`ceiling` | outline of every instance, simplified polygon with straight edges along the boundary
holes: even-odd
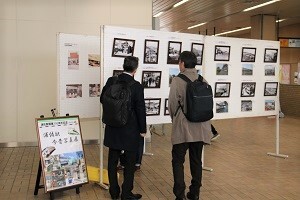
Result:
[[[271,0],[191,0],[175,8],[172,6],[182,0],[153,0],[153,16],[162,11],[165,12],[158,17],[160,30],[165,31],[192,33],[196,34],[211,35],[240,28],[251,26],[250,23],[251,16],[262,14],[271,15],[275,15],[277,19],[287,19],[279,23],[281,27],[294,24],[300,24],[300,0],[283,0],[251,11],[243,12],[244,9],[263,3],[270,1]],[[188,26],[189,27],[203,22],[207,22],[205,25],[187,30]],[[229,35],[232,36],[250,33],[250,29],[233,34]]]

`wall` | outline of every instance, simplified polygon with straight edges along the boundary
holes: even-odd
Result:
[[[29,142],[36,142],[35,118],[42,114],[46,116],[51,116],[50,110],[56,107],[57,89],[57,68],[56,35],[59,32],[77,34],[100,35],[100,25],[110,25],[148,29],[152,29],[152,0],[146,0],[36,0],[0,0],[0,78],[1,100],[0,104],[3,118],[0,122],[0,143]],[[98,139],[99,127],[99,119],[84,119],[81,121],[83,136],[84,140],[94,139]]]

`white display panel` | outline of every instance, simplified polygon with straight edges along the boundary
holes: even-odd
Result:
[[[204,60],[205,66],[203,70],[204,76],[211,85],[214,93],[214,119],[234,118],[275,115],[279,112],[279,100],[278,96],[279,88],[279,53],[280,49],[278,41],[272,41],[245,39],[222,37],[206,36],[205,41]],[[277,82],[277,94],[272,94],[276,85]],[[224,91],[228,89],[228,84],[230,84],[230,93]],[[265,85],[266,81],[268,87],[265,95]],[[276,61],[271,59],[276,57]],[[267,91],[272,90],[270,94]],[[266,95],[273,95],[275,96],[264,96]],[[226,113],[226,106],[228,111]],[[242,91],[242,85],[244,89]]]
[[[170,123],[171,121],[170,117],[165,109],[165,104],[169,94],[169,75],[177,75],[179,72],[179,68],[178,64],[172,64],[176,62],[177,51],[180,50],[180,43],[181,45],[181,51],[191,51],[192,46],[199,51],[202,51],[203,46],[200,45],[204,43],[204,37],[200,35],[167,32],[148,30],[137,29],[118,27],[105,26],[101,28],[102,37],[103,57],[104,59],[103,64],[101,69],[103,74],[101,83],[105,84],[108,78],[112,76],[114,70],[123,70],[122,64],[123,66],[124,57],[119,56],[133,55],[139,58],[139,67],[134,79],[144,84],[145,102],[148,114],[147,119],[147,124],[155,124]],[[202,71],[201,61],[203,61],[199,56],[199,65],[196,66],[200,74]],[[149,77],[153,77],[158,83],[151,82]],[[122,44],[126,44],[126,49],[123,53]],[[155,53],[149,53],[144,56],[144,53],[149,50]],[[128,49],[128,45],[132,46],[128,52],[126,52]],[[172,53],[169,55],[169,48]]]
[[[61,116],[68,114],[73,115],[78,115],[82,118],[99,117],[100,101],[99,103],[100,89],[100,37],[92,36],[68,34],[61,33],[57,35],[58,49],[58,111]]]

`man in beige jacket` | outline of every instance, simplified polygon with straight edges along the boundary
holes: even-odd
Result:
[[[209,143],[212,137],[211,130],[211,125],[210,121],[202,122],[191,122],[187,120],[181,109],[177,109],[179,105],[178,100],[183,107],[186,113],[186,108],[185,104],[186,100],[186,82],[182,79],[178,77],[174,77],[170,86],[169,101],[168,107],[172,121],[172,134],[171,139],[173,147],[172,148],[172,162],[174,182],[173,192],[176,196],[176,200],[185,199],[185,190],[186,186],[184,180],[184,164],[186,151],[189,149],[190,166],[190,170],[192,178],[187,195],[187,198],[195,200],[199,199],[202,176],[202,151],[204,143]],[[183,51],[179,57],[179,66],[180,72],[186,76],[192,81],[196,80],[198,77],[197,71],[195,68],[197,61],[197,59],[194,53],[187,51]]]

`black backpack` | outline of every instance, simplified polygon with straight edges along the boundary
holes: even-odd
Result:
[[[131,106],[131,91],[130,87],[137,82],[135,80],[129,81],[131,82],[120,81],[118,77],[114,77],[113,84],[107,88],[102,97],[103,112],[102,121],[104,123],[107,125],[114,127],[122,127],[126,125],[132,113]]]
[[[182,74],[177,75],[182,79],[187,82],[186,91],[186,101],[187,113],[184,113],[183,105],[180,104],[180,101],[178,101],[179,105],[177,110],[175,114],[175,116],[177,112],[180,107],[182,111],[187,119],[191,122],[204,122],[209,120],[213,118],[213,95],[211,86],[205,82],[203,82],[203,78],[200,74],[198,77],[199,78],[192,82],[189,78]]]

